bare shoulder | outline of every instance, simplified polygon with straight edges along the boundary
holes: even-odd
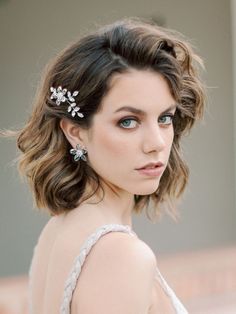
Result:
[[[89,254],[84,265],[75,291],[73,303],[74,312],[88,314],[103,313],[116,314],[120,313],[141,314],[147,313],[150,306],[156,263],[155,255],[149,246],[138,238],[122,232],[111,232],[101,237]]]
[[[145,242],[141,240],[137,237],[131,236],[130,234],[122,232],[111,232],[101,238],[101,240],[95,245],[93,253],[100,257],[104,256],[104,253],[109,254],[113,261],[117,260],[116,258],[122,259],[124,263],[127,262],[134,260],[135,258],[137,267],[139,263],[148,263],[154,266],[156,265],[156,259],[155,255],[152,250]],[[103,264],[101,259],[100,258],[101,264]]]

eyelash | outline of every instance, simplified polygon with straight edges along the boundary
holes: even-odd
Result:
[[[139,124],[140,122],[140,120],[135,117],[128,117],[121,119],[118,123],[119,126],[124,129],[134,129],[134,127],[128,128],[130,127],[124,127],[120,125],[125,121],[129,121],[129,120],[138,122]],[[166,124],[164,122],[163,125],[171,125],[173,121],[174,115],[175,114],[166,114],[160,117],[161,118],[165,117],[169,117],[171,118],[171,122]]]

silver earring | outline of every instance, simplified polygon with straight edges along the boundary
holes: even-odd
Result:
[[[87,150],[83,148],[81,148],[83,147],[79,145],[81,144],[77,144],[75,149],[73,148],[74,149],[70,149],[70,154],[74,155],[74,161],[77,161],[81,159],[85,161],[87,161],[87,159],[85,155],[86,153],[87,155]]]

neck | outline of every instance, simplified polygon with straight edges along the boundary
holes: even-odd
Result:
[[[97,211],[106,218],[110,221],[113,221],[117,223],[128,225],[132,228],[132,213],[134,205],[134,195],[118,188],[110,185],[106,183],[103,183],[102,188],[103,186],[104,194],[101,189],[95,194],[93,196],[82,202],[82,204],[88,204],[92,206],[95,206]],[[85,192],[89,191],[89,196],[92,191],[95,191],[90,186]]]

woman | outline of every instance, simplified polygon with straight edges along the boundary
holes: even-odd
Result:
[[[16,133],[18,146],[22,152],[19,162],[19,169],[27,178],[33,191],[37,208],[46,208],[52,216],[40,235],[33,257],[30,272],[30,293],[31,313],[49,313],[118,314],[188,313],[158,271],[154,253],[136,234],[132,229],[131,215],[146,209],[149,219],[152,208],[152,220],[160,213],[161,207],[165,206],[175,214],[174,202],[183,192],[188,180],[188,168],[181,156],[180,141],[182,135],[191,129],[195,121],[202,117],[204,102],[204,90],[197,73],[197,67],[202,61],[193,51],[190,45],[176,33],[136,19],[125,19],[104,27],[72,44],[53,60],[46,70],[36,97],[34,109],[25,127]]]

